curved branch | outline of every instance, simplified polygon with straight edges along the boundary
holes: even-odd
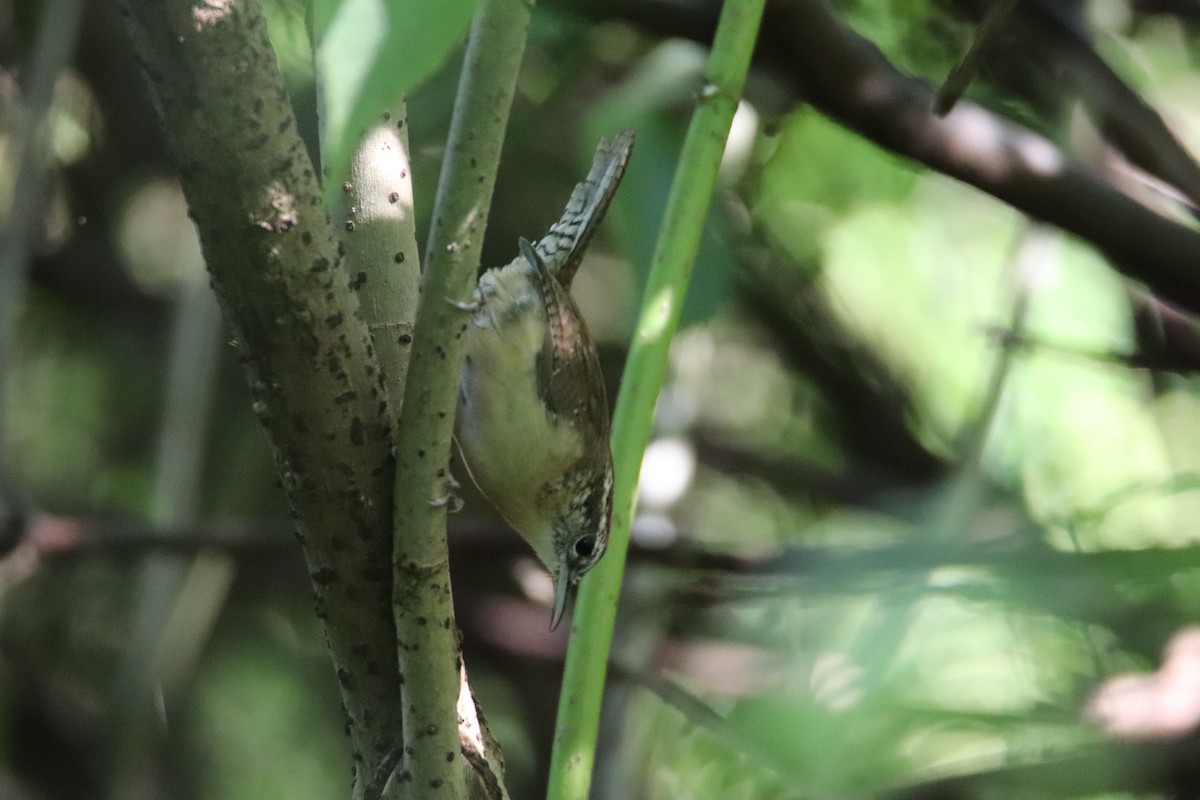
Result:
[[[1200,232],[1158,214],[1071,160],[1051,142],[974,104],[963,101],[944,119],[933,113],[936,91],[929,83],[901,74],[873,44],[839,21],[822,0],[778,0],[769,5],[756,55],[757,63],[790,81],[804,98],[839,123],[884,148],[986,192],[1034,218],[1061,228],[1095,245],[1128,277],[1144,283],[1162,299],[1200,314]],[[601,5],[592,0],[586,4],[594,15],[620,16],[657,31],[709,42],[714,31],[718,5],[707,1],[682,12],[676,2],[649,0]]]
[[[300,136],[257,0],[123,0],[122,8],[176,163],[225,319],[234,332],[260,420],[274,448],[277,465],[294,514],[342,692],[357,767],[356,786],[363,787],[384,755],[393,751],[399,711],[394,632],[390,610],[390,489],[393,475],[387,396],[355,295],[343,270],[316,174]]]
[[[1050,141],[965,101],[944,119],[933,114],[934,90],[924,82],[901,75],[870,42],[849,30],[818,0],[799,0],[775,6],[777,25],[764,27],[764,56],[779,64],[786,52],[794,77],[802,84],[809,99],[829,115],[877,144],[979,188],[1037,219],[1047,221],[1096,245],[1128,276],[1148,285],[1159,296],[1196,312],[1200,308],[1200,233],[1155,213],[1080,166],[1069,161]]]

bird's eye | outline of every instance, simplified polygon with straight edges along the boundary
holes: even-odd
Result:
[[[575,542],[574,546],[574,550],[577,555],[584,558],[589,557],[593,554],[595,550],[596,540],[594,536],[588,535],[582,537]]]

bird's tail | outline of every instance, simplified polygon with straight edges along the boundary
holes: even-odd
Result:
[[[634,142],[635,135],[633,129],[623,129],[614,136],[600,140],[588,176],[574,188],[562,216],[536,244],[535,249],[564,288],[569,288],[588,244],[596,229],[600,225],[624,174]]]

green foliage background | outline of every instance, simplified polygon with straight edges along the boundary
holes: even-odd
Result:
[[[645,511],[642,531],[668,532],[669,546],[646,536],[630,567],[615,654],[617,670],[596,790],[604,797],[783,798],[901,793],[935,779],[971,777],[980,795],[1134,795],[1129,773],[1089,773],[1085,759],[1112,741],[1081,713],[1088,696],[1110,676],[1158,669],[1164,644],[1200,613],[1200,409],[1195,378],[1136,370],[1106,357],[1132,352],[1136,342],[1127,284],[1089,244],[1034,224],[1004,204],[870,145],[758,74],[734,128],[719,201],[712,213],[658,420],[662,437],[679,437],[698,461],[683,497]],[[161,148],[131,145],[155,137],[147,104],[118,90],[138,83],[114,12],[91,7],[76,59],[60,80],[51,119],[52,160],[13,360],[6,364],[5,457],[39,512],[55,514],[36,564],[14,548],[0,565],[0,782],[12,798],[99,796],[326,798],[344,793],[349,774],[334,684],[272,467],[227,347],[210,395],[194,398],[207,427],[195,510],[201,539],[231,521],[253,520],[248,539],[212,540],[230,560],[229,583],[205,582],[192,547],[166,559],[211,589],[203,619],[173,595],[172,635],[138,653],[133,629],[147,547],[128,546],[131,526],[157,522],[155,462],[171,325],[189,285],[204,281],[193,232]],[[705,53],[701,49],[562,3],[536,10],[484,262],[508,261],[517,236],[536,236],[554,219],[599,136],[629,124],[639,129],[630,175],[575,292],[616,376]],[[354,2],[316,4],[317,60],[328,69],[335,173],[381,97],[408,89],[419,230],[426,231],[465,28],[475,4]],[[561,640],[545,638],[543,610],[515,604],[528,556],[473,495],[453,539],[467,658],[480,698],[509,757],[514,797],[541,792]],[[1095,2],[1086,21],[1098,51],[1170,119],[1193,152],[1200,150],[1195,25]],[[837,12],[904,70],[938,83],[964,48],[974,27],[950,6],[859,0]],[[796,313],[817,345],[849,347],[862,395],[843,397],[796,364],[757,297],[768,293],[778,314]],[[1064,99],[1049,109],[985,74],[971,96],[994,111],[1027,122],[1086,160],[1088,132]],[[281,0],[268,6],[274,40],[315,151],[315,92],[304,8]],[[901,469],[850,443],[880,397],[894,401],[921,468]],[[161,663],[163,642],[187,642],[170,683],[150,679],[147,708],[117,709],[123,662]],[[42,7],[29,3],[0,36],[25,57]],[[4,94],[0,145],[12,145],[20,94]],[[1020,348],[999,345],[1019,302],[1027,302]],[[1065,773],[1022,784],[1015,767],[1061,763]],[[0,215],[12,208],[13,161],[0,161]],[[1038,98],[1056,94],[1043,76]]]

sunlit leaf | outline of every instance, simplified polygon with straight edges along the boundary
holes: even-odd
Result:
[[[398,98],[406,95],[436,70],[463,36],[479,0],[313,0],[312,23],[318,79],[322,88],[323,158],[327,187],[338,185],[347,168],[351,153],[368,125]]]

